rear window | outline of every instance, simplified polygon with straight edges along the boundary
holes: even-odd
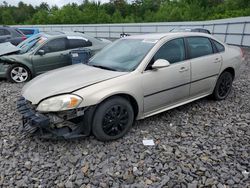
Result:
[[[23,30],[25,29],[20,29],[21,32],[26,35],[33,35],[34,34],[34,30],[29,29],[31,30],[27,29]]]
[[[211,54],[213,54],[213,49],[211,43],[209,39],[205,37],[188,37],[187,40],[189,48],[189,53],[190,58],[195,58],[208,55]]]

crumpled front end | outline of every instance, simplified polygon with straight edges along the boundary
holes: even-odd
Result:
[[[39,136],[43,138],[64,138],[66,139],[83,137],[89,135],[91,131],[91,120],[88,114],[93,113],[93,107],[82,108],[65,111],[49,113],[41,113],[36,110],[36,106],[32,105],[29,101],[22,97],[17,101],[17,109],[22,116],[22,132],[25,134],[31,134],[35,133]]]

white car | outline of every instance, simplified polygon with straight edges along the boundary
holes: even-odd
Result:
[[[22,90],[22,97],[18,102],[18,110],[23,116],[25,130],[32,132],[36,131],[44,136],[57,136],[68,138],[90,135],[91,131],[99,140],[112,140],[122,137],[131,127],[135,119],[142,119],[193,101],[212,94],[216,100],[225,99],[231,91],[232,83],[239,73],[239,68],[243,58],[240,48],[227,45],[219,41],[211,35],[200,33],[180,33],[152,34],[128,37],[120,39],[107,47],[93,57],[88,64],[81,64],[63,68],[43,74],[28,83]]]

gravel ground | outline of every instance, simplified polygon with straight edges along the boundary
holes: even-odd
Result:
[[[11,84],[5,81],[0,81],[0,187],[121,187],[186,187],[190,188],[201,187],[225,188],[230,187],[250,187],[250,107],[250,49],[247,53],[248,59],[242,67],[240,78],[235,82],[230,96],[224,101],[216,102],[206,98],[135,123],[133,129],[122,139],[112,142],[105,143],[97,141],[94,137],[68,141],[55,141],[41,140],[35,137],[28,137],[22,138],[18,130],[20,126],[20,116],[16,110],[15,102],[20,93],[23,84]],[[141,143],[143,139],[154,139],[156,146],[145,146]]]

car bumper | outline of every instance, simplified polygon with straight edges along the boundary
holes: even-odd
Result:
[[[22,133],[27,134],[35,134],[42,138],[61,138],[68,139],[73,138],[84,137],[89,135],[91,130],[90,124],[84,121],[86,121],[85,115],[79,116],[76,115],[76,117],[71,119],[76,120],[74,119],[78,118],[78,121],[74,121],[64,120],[57,122],[56,121],[61,118],[59,118],[57,114],[59,113],[57,113],[43,114],[39,112],[38,112],[34,109],[29,101],[25,100],[25,98],[21,97],[17,102],[17,108],[18,112],[22,115],[22,130],[21,128]],[[70,127],[66,126],[70,124],[72,126],[69,128]],[[71,112],[68,113],[72,113],[72,110]],[[66,114],[65,111],[64,114]]]

